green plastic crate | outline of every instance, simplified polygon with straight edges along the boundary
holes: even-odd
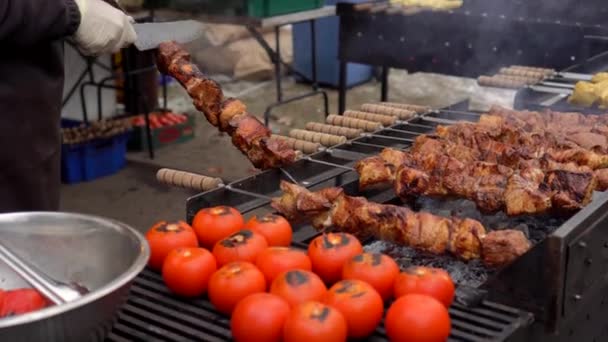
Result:
[[[255,17],[267,17],[290,13],[314,9],[323,6],[323,0],[248,0],[248,15]]]
[[[194,116],[188,114],[188,120],[185,122],[180,124],[151,129],[151,135],[152,145],[154,148],[158,148],[169,145],[181,143],[190,140],[194,137]],[[145,127],[135,127],[126,147],[132,151],[142,151],[148,149],[148,141],[145,129]]]
[[[179,10],[186,11],[199,11],[210,15],[243,16],[258,17],[262,18],[308,10],[322,7],[325,0],[168,0],[168,7]]]

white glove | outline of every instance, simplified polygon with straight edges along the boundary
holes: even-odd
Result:
[[[132,24],[133,20],[131,17],[102,0],[74,0],[80,9],[81,17],[81,22],[79,27],[73,37],[74,41],[82,53],[86,55],[98,55],[116,52],[122,48],[131,44],[136,40],[137,36]]]

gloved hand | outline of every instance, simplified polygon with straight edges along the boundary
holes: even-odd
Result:
[[[126,46],[130,45],[136,40],[137,36],[132,25],[133,19],[129,16],[102,0],[75,0],[81,12],[81,22],[79,27],[73,37],[73,39],[82,53],[86,55],[98,55],[115,52]]]

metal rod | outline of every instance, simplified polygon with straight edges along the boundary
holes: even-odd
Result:
[[[376,144],[365,143],[356,141],[349,142],[351,143],[349,144],[353,144],[370,147],[384,149],[384,148],[388,148],[391,146],[388,146]]]
[[[313,158],[309,156],[305,156],[301,158],[304,160],[306,160],[311,162],[320,164],[334,167],[344,169],[350,171],[355,171],[355,169],[351,167],[343,165],[333,163],[319,160],[313,159]]]
[[[403,138],[388,136],[378,134],[368,133],[364,133],[360,136],[365,137],[373,137],[387,139],[401,141],[409,142],[413,142],[415,140],[407,138]]]
[[[287,171],[283,168],[280,168],[281,173],[287,177],[292,183],[298,184],[299,182]]]
[[[236,188],[235,189],[232,185],[228,185],[220,184],[219,187],[229,191],[249,196],[269,201],[272,200],[272,197],[252,192]]]
[[[555,82],[543,81],[545,82],[542,82],[538,85],[553,87],[559,88],[572,89],[574,88],[574,84],[570,84]]]
[[[459,123],[459,121],[441,118],[432,117],[422,116],[421,119],[425,121],[432,122],[436,123],[441,124],[451,125]]]
[[[393,127],[386,127],[378,131],[392,131],[402,133],[413,133],[413,132],[401,129],[391,128]]]

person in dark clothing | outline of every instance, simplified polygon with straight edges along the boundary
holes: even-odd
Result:
[[[0,212],[59,210],[60,172],[60,126],[61,106],[64,80],[63,41],[70,38],[85,55],[97,55],[117,51],[135,41],[136,35],[132,25],[132,18],[101,0],[0,0],[0,41],[1,45],[0,64]]]

